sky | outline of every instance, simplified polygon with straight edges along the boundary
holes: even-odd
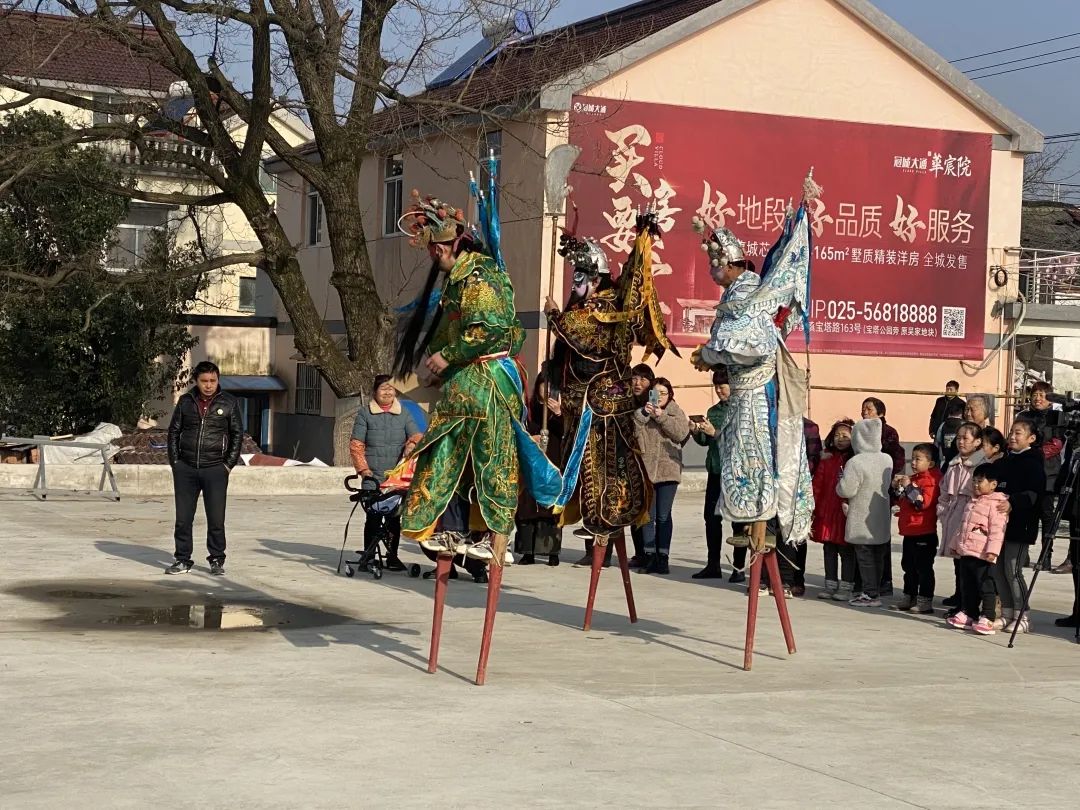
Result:
[[[1080,32],[1080,0],[874,0],[875,5],[944,57],[950,60]],[[1080,58],[978,80],[985,90],[1046,135],[1080,132]],[[1080,36],[1019,50],[961,62],[956,67],[970,69],[1069,48],[1074,50],[982,71],[994,72],[1080,54]],[[627,0],[563,0],[544,23],[544,28],[556,27],[627,5]],[[1079,184],[1071,189],[1073,201],[1080,201],[1080,145],[1076,141],[1066,163],[1058,167],[1053,179]]]

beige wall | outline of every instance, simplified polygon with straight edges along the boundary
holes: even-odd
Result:
[[[663,50],[582,93],[606,98],[804,117],[990,133],[1000,130],[935,78],[831,0],[767,0],[721,22],[693,38]],[[824,427],[844,416],[857,417],[862,398],[889,389],[938,390],[951,378],[959,379],[964,390],[1005,391],[1009,368],[1009,357],[995,358],[985,371],[968,374],[958,361],[876,357],[811,355],[812,385],[858,388],[851,392],[813,391],[810,416]],[[1023,155],[995,151],[992,160],[988,265],[1005,262],[1003,248],[1019,244]],[[881,393],[889,408],[888,417],[906,442],[924,440],[933,397]],[[677,358],[666,358],[657,370],[679,386],[708,383]],[[692,413],[702,413],[713,401],[707,387],[678,391],[679,401]],[[997,334],[1002,324],[989,314],[1000,293],[987,289],[986,332]]]

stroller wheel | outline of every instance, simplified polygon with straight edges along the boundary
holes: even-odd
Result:
[[[351,565],[346,565],[345,570],[345,575],[350,578],[354,577],[355,573],[355,568]]]
[[[410,578],[419,578],[421,574],[421,566],[418,564],[412,564],[409,568],[408,573]]]

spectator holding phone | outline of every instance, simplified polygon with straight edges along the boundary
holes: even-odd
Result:
[[[682,448],[689,436],[689,420],[675,401],[670,381],[662,377],[655,380],[649,392],[649,400],[645,406],[634,411],[638,439],[647,476],[653,485],[654,495],[650,510],[650,523],[644,528],[643,535],[646,564],[641,570],[647,573],[668,574],[670,546],[673,531],[671,513],[676,492],[680,482],[683,464]]]
[[[707,563],[701,571],[691,576],[696,579],[711,579],[722,578],[721,561],[723,542],[723,519],[716,509],[721,487],[720,434],[729,410],[730,389],[726,369],[718,369],[713,372],[712,380],[717,401],[704,416],[690,416],[690,433],[696,443],[707,448],[706,462],[707,478],[704,511],[707,551]],[[743,558],[739,569],[745,565],[746,547],[737,548]]]

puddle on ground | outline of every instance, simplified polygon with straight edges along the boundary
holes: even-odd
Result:
[[[25,584],[8,589],[8,593],[42,603],[64,612],[60,616],[38,620],[34,623],[58,629],[95,629],[154,628],[167,631],[201,630],[220,631],[302,629],[356,623],[357,619],[298,604],[250,594],[230,594],[228,589],[215,590],[148,584],[144,582],[120,583],[114,581],[62,583],[55,581]]]

